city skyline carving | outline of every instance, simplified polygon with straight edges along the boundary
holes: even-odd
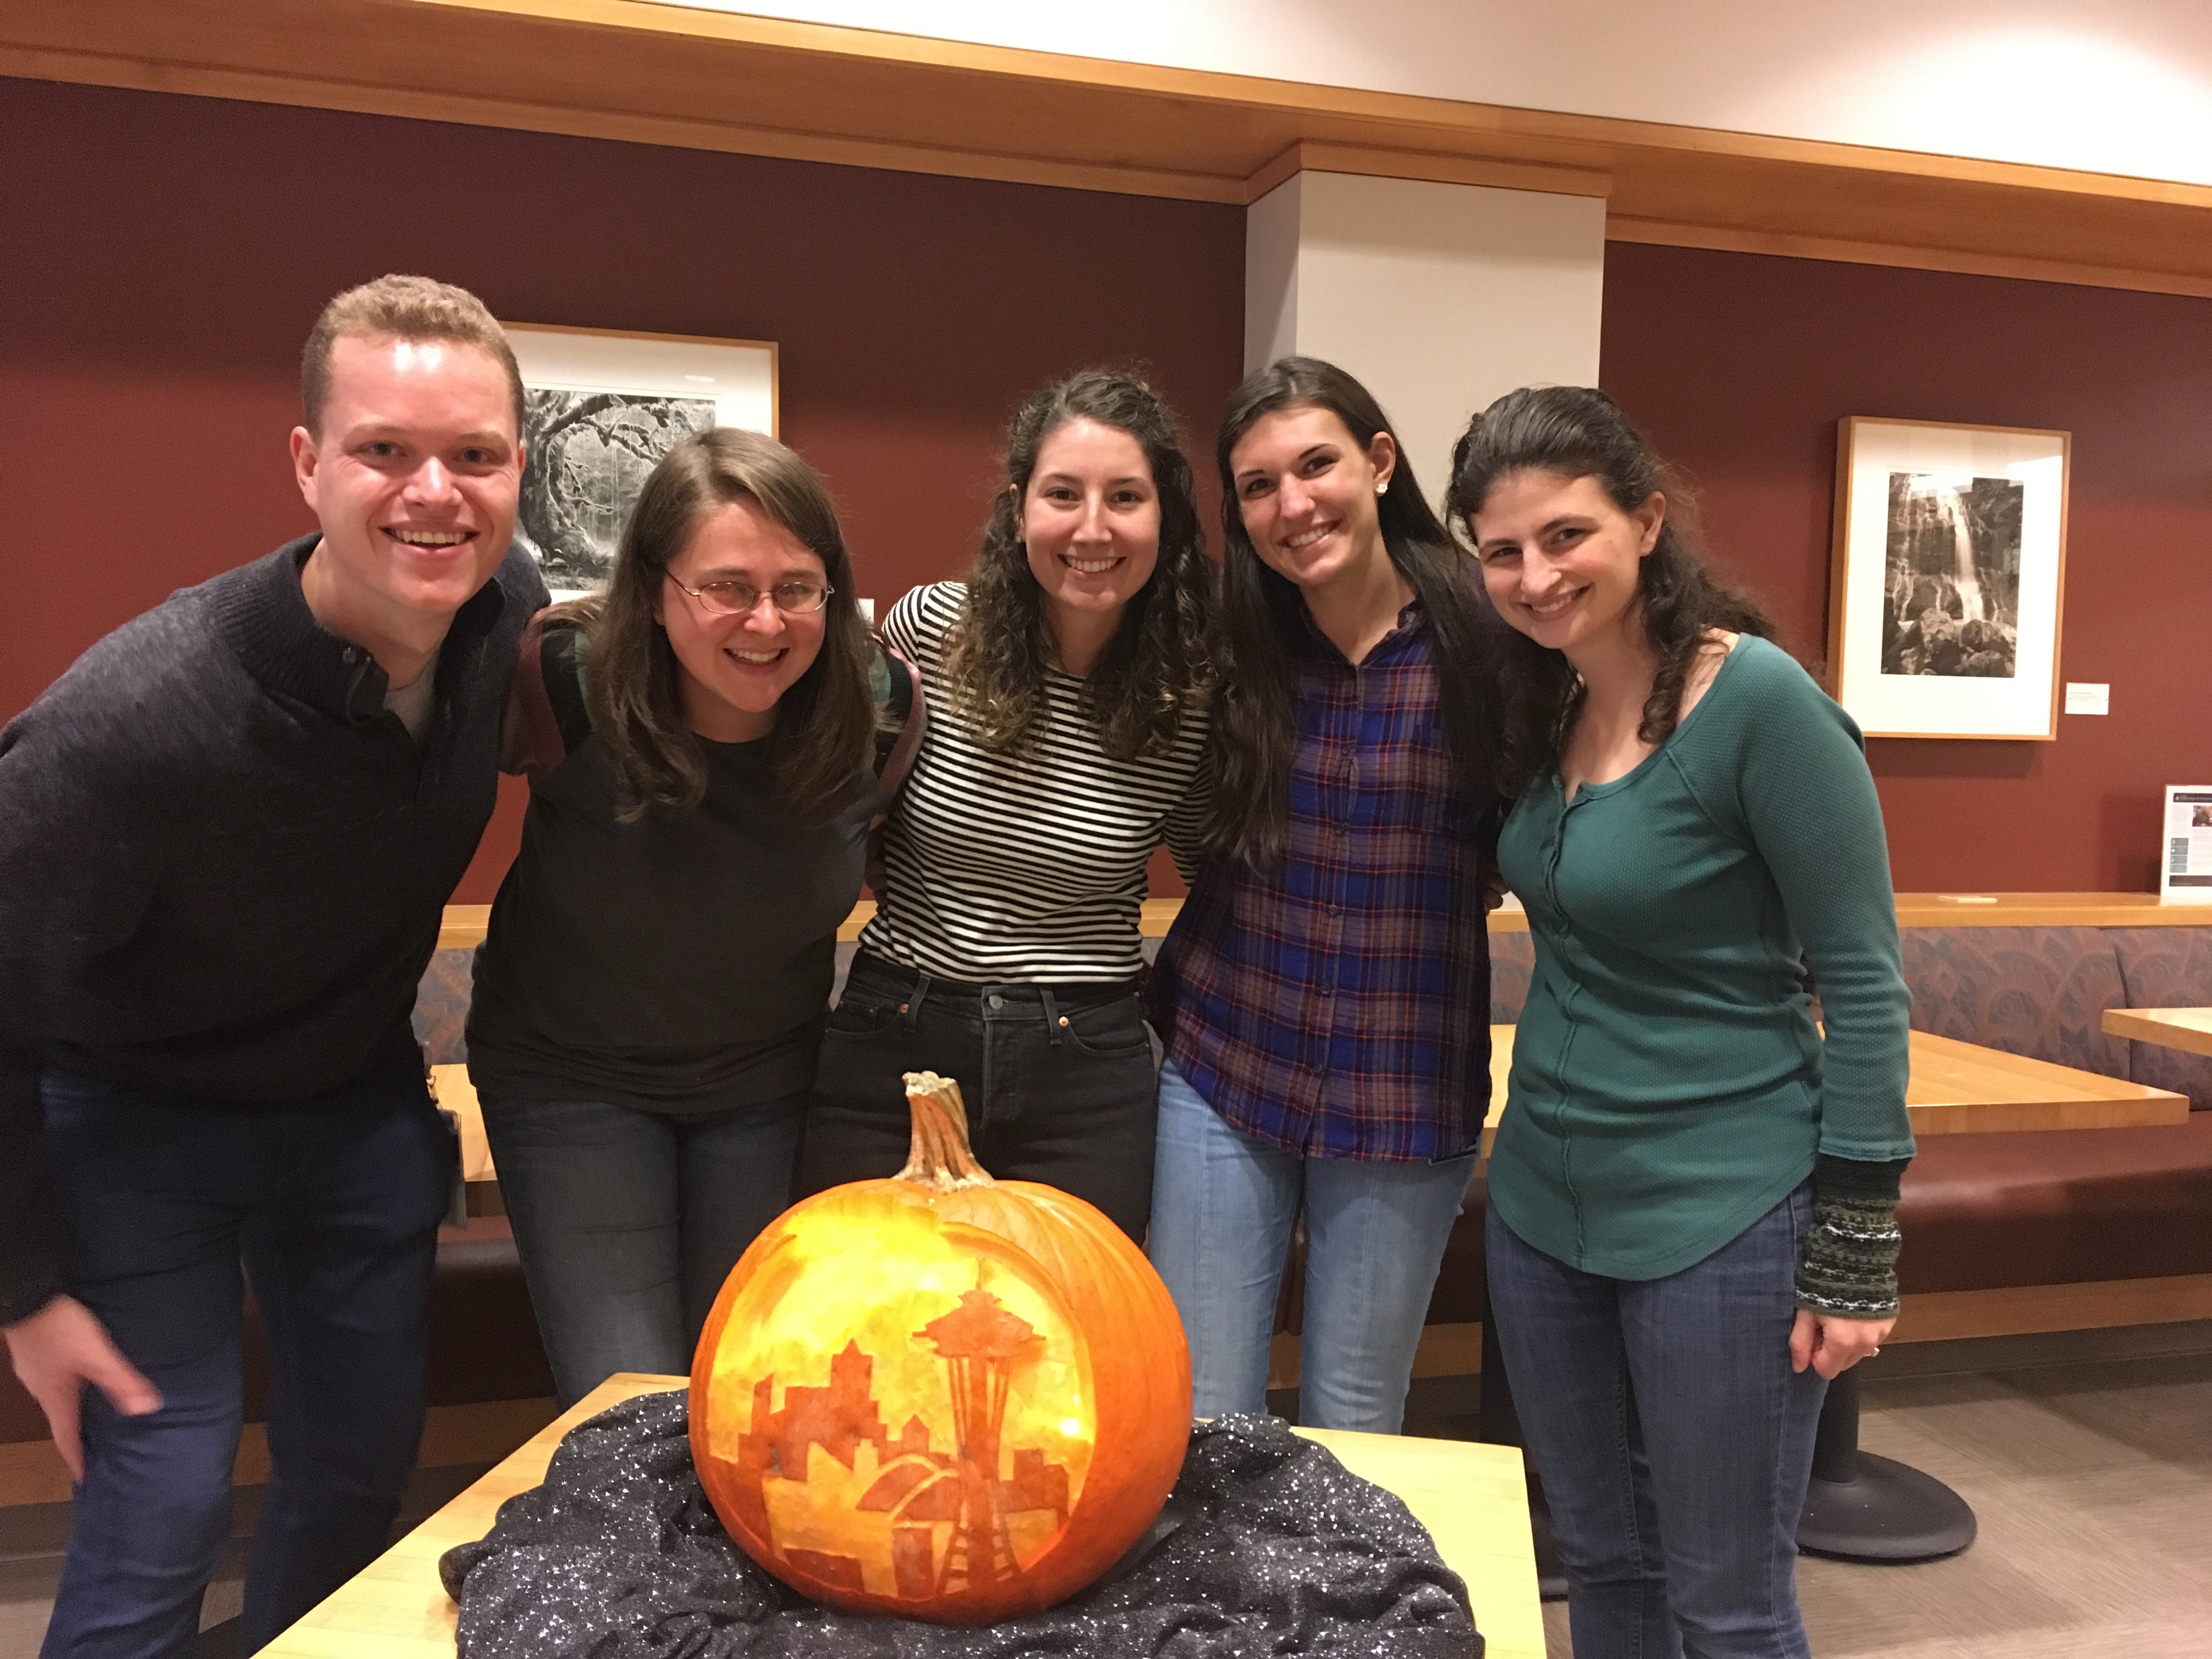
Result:
[[[875,1358],[853,1338],[830,1358],[828,1384],[787,1383],[779,1404],[773,1371],[753,1382],[749,1425],[738,1437],[733,1519],[793,1571],[832,1588],[905,1599],[936,1598],[1005,1583],[1038,1559],[1064,1529],[1073,1499],[1068,1468],[1038,1446],[1003,1444],[1008,1392],[1045,1348],[1047,1340],[983,1286],[979,1261],[976,1286],[909,1336],[937,1354],[945,1389],[936,1422],[914,1412],[893,1431],[874,1394]]]

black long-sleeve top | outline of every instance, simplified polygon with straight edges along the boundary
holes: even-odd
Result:
[[[62,1288],[54,1205],[40,1166],[38,1072],[45,1065],[227,1101],[297,1101],[415,1059],[409,1018],[446,902],[474,853],[495,799],[501,714],[521,629],[547,596],[533,562],[517,550],[456,616],[437,660],[434,714],[418,742],[385,707],[387,680],[367,651],[319,627],[304,601],[299,570],[319,538],[311,535],[176,595],[98,641],[0,735],[0,1325],[29,1316]]]

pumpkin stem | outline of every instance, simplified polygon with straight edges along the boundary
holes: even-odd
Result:
[[[897,1177],[944,1192],[966,1187],[996,1184],[976,1161],[970,1148],[964,1104],[957,1082],[930,1072],[903,1073],[912,1120],[910,1159]]]

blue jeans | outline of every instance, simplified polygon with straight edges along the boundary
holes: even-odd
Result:
[[[538,1325],[564,1408],[617,1371],[688,1374],[702,1326],[730,1270],[751,1241],[788,1206],[806,1096],[800,1095],[754,1107],[696,1115],[659,1115],[607,1103],[484,1100],[484,1122]]]
[[[1162,1068],[1150,1256],[1175,1299],[1191,1348],[1195,1415],[1264,1411],[1273,1321],[1292,1232],[1303,1206],[1307,1231],[1298,1416],[1306,1426],[1399,1432],[1416,1348],[1448,1237],[1474,1170],[1474,1154],[1434,1164],[1313,1158],[1248,1134],[1226,1123],[1169,1062]]]
[[[1589,1659],[1803,1659],[1808,1651],[1796,1597],[1796,1530],[1805,1499],[1825,1383],[1813,1370],[1792,1373],[1787,1346],[1795,1317],[1794,1270],[1812,1210],[1808,1182],[1704,1261],[1662,1279],[1620,1280],[1584,1273],[1526,1244],[1490,1207],[1486,1235],[1492,1310],[1531,1461],[1541,1478],[1568,1579],[1573,1647]]]
[[[66,1283],[161,1393],[163,1406],[148,1417],[119,1417],[94,1389],[83,1400],[84,1481],[74,1493],[71,1537],[42,1654],[47,1659],[173,1659],[193,1651],[202,1595],[229,1536],[232,1469],[243,1419],[240,1324],[248,1279],[266,1332],[274,1388],[268,1431],[273,1469],[247,1571],[241,1635],[247,1652],[271,1640],[382,1552],[421,1438],[427,1297],[457,1152],[450,1129],[431,1104],[418,1065],[293,1103],[266,1105],[214,1102],[48,1070],[42,1077],[44,1152],[67,1222]]]

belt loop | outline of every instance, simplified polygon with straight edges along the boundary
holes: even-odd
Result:
[[[1041,994],[1049,1044],[1054,1048],[1061,1046],[1064,1034],[1069,1024],[1067,1018],[1060,1014],[1050,986],[1042,984],[1038,987]]]
[[[920,1012],[932,982],[932,975],[925,970],[916,970],[916,979],[906,1001],[901,1006],[902,1029],[909,1036],[915,1032]]]

